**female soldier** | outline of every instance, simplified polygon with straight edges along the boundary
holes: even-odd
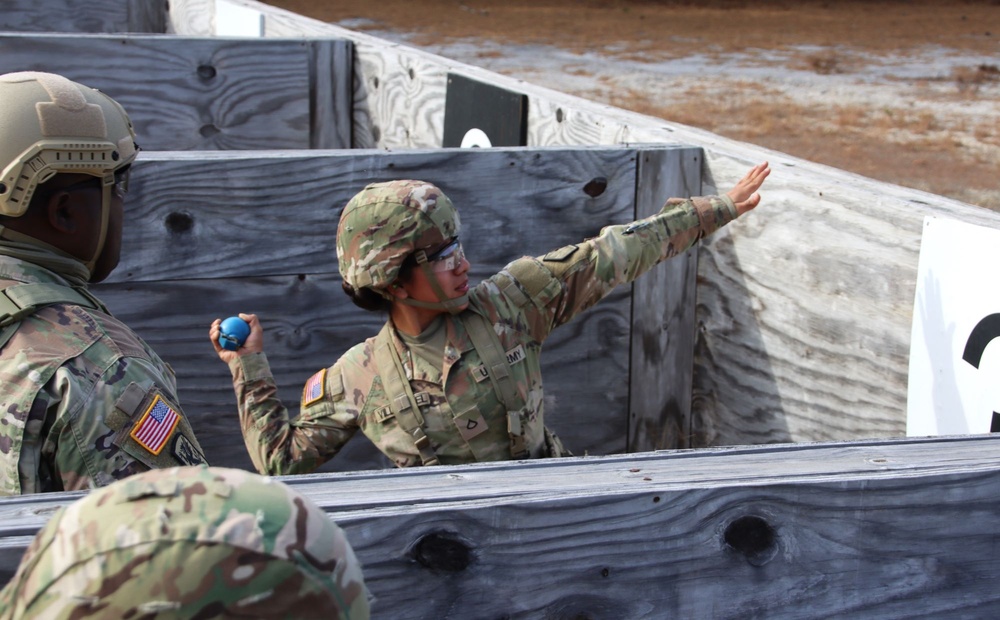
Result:
[[[256,315],[242,314],[252,331],[239,351],[226,351],[218,345],[220,320],[213,321],[209,336],[220,358],[231,367],[244,438],[254,464],[261,473],[276,475],[311,472],[335,455],[358,428],[399,467],[568,455],[544,424],[540,358],[541,344],[551,331],[602,299],[617,285],[631,281],[661,261],[686,251],[693,243],[758,205],[758,190],[770,171],[766,162],[755,167],[725,196],[669,200],[658,215],[626,225],[606,227],[599,236],[536,258],[522,257],[470,290],[468,267],[459,239],[460,221],[452,202],[433,184],[410,180],[371,184],[349,201],[341,216],[336,241],[344,291],[363,309],[388,312],[388,320],[379,334],[351,348],[332,366],[313,375],[304,385],[300,417],[291,421],[280,399],[263,351],[263,331]]]

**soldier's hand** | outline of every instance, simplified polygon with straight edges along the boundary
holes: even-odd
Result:
[[[228,363],[242,355],[263,352],[263,329],[256,314],[239,313],[239,317],[248,323],[251,331],[243,345],[236,351],[224,349],[219,343],[221,319],[215,319],[210,327],[209,337],[215,351],[224,362]]]
[[[736,207],[738,215],[742,215],[756,207],[759,203],[761,198],[757,191],[770,173],[770,168],[766,161],[754,167],[727,194],[733,201]]]

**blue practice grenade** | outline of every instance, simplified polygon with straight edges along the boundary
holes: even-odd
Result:
[[[243,345],[251,330],[249,324],[238,317],[233,316],[223,320],[220,325],[220,330],[219,343],[224,349],[234,351],[238,349]]]

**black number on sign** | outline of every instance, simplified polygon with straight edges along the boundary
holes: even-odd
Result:
[[[1000,337],[1000,312],[986,316],[974,327],[968,339],[963,355],[963,359],[974,367],[978,369],[986,347],[995,339]],[[990,432],[1000,432],[1000,413],[993,412]]]

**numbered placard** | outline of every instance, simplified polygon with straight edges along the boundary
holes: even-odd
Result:
[[[943,219],[928,217],[924,220],[913,314],[909,368],[907,436],[974,434],[1000,431],[1000,283],[996,275],[1000,259],[1000,230]]]

